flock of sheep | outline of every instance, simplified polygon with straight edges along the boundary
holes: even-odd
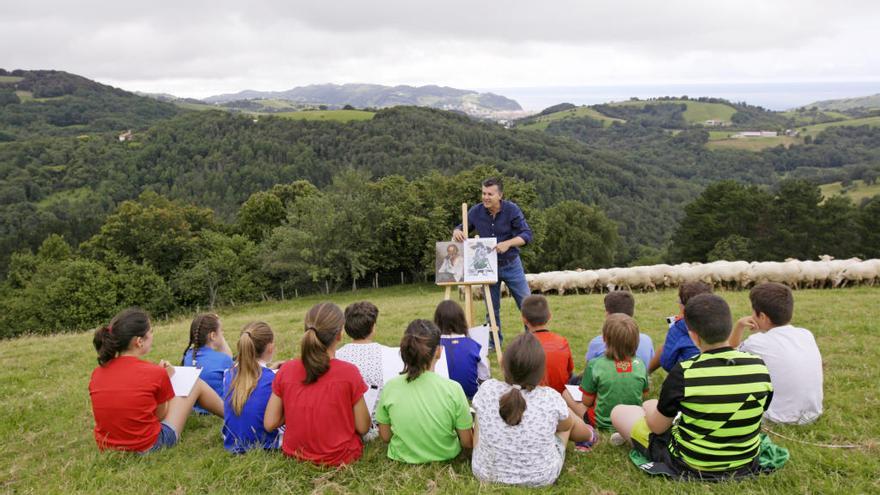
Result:
[[[674,287],[689,281],[702,281],[716,288],[744,289],[758,283],[775,282],[786,284],[794,289],[805,288],[834,288],[864,284],[871,286],[880,281],[880,259],[863,260],[856,258],[838,260],[826,255],[820,257],[820,261],[802,261],[794,259],[778,262],[717,261],[707,263],[684,263],[676,265],[661,264],[657,265],[589,270],[557,271],[525,275],[531,291],[542,293],[555,291],[559,294],[625,289],[646,291]]]

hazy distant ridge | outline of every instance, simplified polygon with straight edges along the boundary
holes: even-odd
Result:
[[[238,100],[259,99],[280,99],[306,104],[321,104],[335,106],[351,105],[358,108],[372,107],[382,108],[400,105],[411,105],[463,111],[469,113],[504,111],[521,111],[521,107],[517,101],[492,93],[479,93],[475,91],[430,85],[418,87],[402,85],[392,87],[373,84],[321,84],[298,87],[285,91],[263,91],[247,90],[236,93],[211,96],[203,100],[209,103],[225,103]]]
[[[833,111],[845,111],[860,108],[869,109],[880,108],[880,94],[876,94],[871,96],[826,100],[815,102],[805,106],[808,108],[816,107],[820,110]]]

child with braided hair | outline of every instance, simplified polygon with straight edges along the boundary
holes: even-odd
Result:
[[[243,328],[237,345],[238,353],[235,366],[226,371],[223,380],[224,420],[222,431],[225,449],[233,453],[243,453],[253,448],[278,449],[279,430],[268,431],[263,427],[265,410],[272,392],[272,384],[276,373],[267,367],[273,356],[275,348],[273,331],[269,325],[263,322],[252,322]]]
[[[456,457],[463,448],[471,449],[473,439],[473,423],[467,399],[460,384],[434,373],[433,368],[442,355],[441,336],[439,328],[429,320],[414,320],[409,324],[401,341],[400,352],[404,367],[403,374],[386,382],[377,405],[375,415],[381,439],[389,443],[387,454],[391,459],[413,464],[448,460]]]
[[[142,359],[152,348],[153,332],[148,313],[136,308],[129,308],[117,314],[108,325],[97,329],[93,339],[94,346],[98,353],[98,367],[93,371],[89,384],[89,392],[95,421],[94,434],[99,450],[107,449],[140,452],[150,452],[175,445],[196,402],[215,415],[223,416],[223,404],[220,397],[200,378],[186,397],[175,395],[170,379],[175,367],[163,360],[157,365]]]
[[[183,354],[181,365],[186,366],[192,366],[202,369],[200,376],[220,397],[223,393],[223,377],[225,372],[233,366],[232,353],[223,335],[221,323],[218,314],[199,314],[193,320],[190,327],[189,343]],[[206,414],[209,412],[196,405],[195,411],[200,414]]]
[[[307,312],[304,323],[305,331],[300,344],[300,358],[287,361],[280,369],[272,385],[272,394],[267,405],[263,425],[266,431],[271,431],[284,424],[286,428],[281,449],[288,456],[318,464],[336,466],[353,463],[361,457],[363,449],[361,436],[367,433],[371,424],[370,414],[363,396],[368,388],[356,366],[335,358],[345,320],[342,310],[334,304],[325,301],[314,306]]]

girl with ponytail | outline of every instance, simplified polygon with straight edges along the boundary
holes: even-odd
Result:
[[[149,452],[176,444],[194,404],[198,402],[203,408],[219,416],[223,416],[223,403],[217,394],[202,380],[198,380],[187,397],[176,397],[170,380],[175,368],[163,360],[157,365],[141,359],[152,349],[153,332],[148,314],[136,307],[118,313],[108,325],[96,330],[93,343],[98,355],[98,366],[91,375],[89,390],[95,422],[94,434],[99,449]]]
[[[263,322],[254,322],[245,326],[240,335],[237,346],[238,352],[235,366],[227,371],[223,379],[224,421],[222,432],[225,449],[233,453],[243,453],[252,448],[274,449],[278,447],[278,430],[266,431],[263,426],[265,410],[272,392],[272,383],[276,374],[266,366],[272,359],[275,349],[273,332],[269,325]]]
[[[476,412],[475,445],[472,460],[472,469],[475,476],[482,481],[529,486],[545,486],[554,483],[563,468],[567,441],[578,442],[593,441],[593,432],[576,413],[569,409],[561,395],[552,388],[540,385],[545,373],[545,352],[540,342],[532,333],[523,333],[516,337],[505,350],[503,360],[504,382],[492,378],[481,385],[473,400],[473,407]]]
[[[300,358],[288,361],[281,367],[272,384],[272,394],[267,405],[263,425],[266,431],[271,431],[285,424],[282,450],[286,455],[318,464],[337,466],[354,462],[361,457],[363,449],[361,437],[370,429],[370,414],[363,397],[368,388],[355,365],[334,358],[336,349],[340,341],[344,323],[343,311],[333,303],[325,302],[313,306],[305,316],[303,337],[300,342]]]
[[[225,372],[233,366],[232,353],[230,348],[224,337],[219,316],[215,314],[199,314],[193,320],[190,327],[189,342],[180,364],[186,366],[192,366],[202,369],[200,376],[220,397],[223,393],[223,377]],[[194,408],[198,414],[205,414],[209,412],[197,406]]]
[[[379,424],[379,434],[383,441],[389,442],[388,457],[395,460],[416,464],[453,459],[465,448],[472,448],[473,424],[468,403],[461,384],[436,374],[432,371],[442,352],[440,329],[429,320],[414,320],[409,324],[401,341],[400,352],[404,365],[403,373],[385,384],[376,408],[376,420]]]

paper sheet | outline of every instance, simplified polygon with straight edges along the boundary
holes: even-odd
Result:
[[[470,328],[468,331],[469,337],[471,338],[481,345],[480,356],[484,358],[488,356],[489,348],[489,336],[491,331],[488,324],[484,324],[476,327]]]
[[[373,418],[375,409],[379,396],[379,392],[377,388],[370,387],[364,394],[364,399],[369,411],[371,416]]]
[[[185,397],[189,395],[201,373],[202,369],[194,367],[174,366],[175,371],[173,375],[170,379],[176,396]]]
[[[575,385],[567,384],[566,387],[575,402],[582,402],[582,393],[579,386]]]

